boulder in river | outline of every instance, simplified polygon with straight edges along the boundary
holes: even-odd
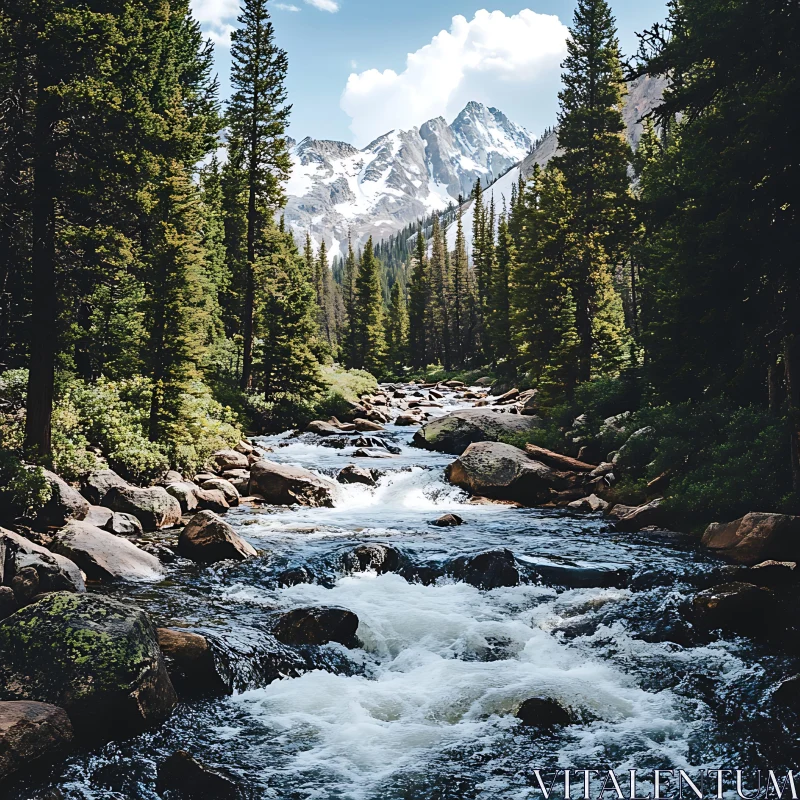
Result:
[[[776,602],[774,594],[769,590],[753,584],[740,582],[732,582],[700,592],[694,597],[692,604],[694,621],[698,628],[705,631],[720,630],[748,635],[768,633],[775,625]]]
[[[308,608],[297,608],[283,614],[279,618],[273,630],[274,636],[282,643],[295,646],[306,645],[323,645],[334,641],[348,647],[355,646],[356,634],[359,622],[358,617],[350,610],[338,607],[310,607]]]
[[[514,415],[491,409],[463,409],[432,420],[414,434],[413,444],[418,447],[460,456],[472,444],[478,442],[496,442],[506,436],[527,434],[541,426],[541,420],[534,416]]]
[[[190,513],[198,508],[198,502],[196,494],[199,487],[194,482],[182,481],[181,482],[170,484],[166,488],[167,493],[173,497],[179,502],[182,513]]]
[[[375,479],[369,470],[353,465],[349,465],[341,470],[336,478],[338,482],[344,484],[351,484],[355,483],[373,487],[376,485]]]
[[[573,510],[590,512],[591,513],[601,512],[608,509],[609,503],[596,495],[591,493],[591,495],[569,502],[568,507]]]
[[[158,642],[165,659],[170,678],[179,696],[183,697],[216,696],[230,694],[230,690],[217,671],[212,650],[208,641],[204,636],[189,631],[158,628],[157,633]]]
[[[7,586],[0,586],[0,620],[3,620],[17,611],[18,605],[12,588]]]
[[[285,570],[277,576],[277,584],[282,588],[305,584],[309,584],[314,582],[315,578],[314,574],[306,567],[301,566]]]
[[[307,425],[305,432],[314,434],[323,437],[338,435],[342,433],[341,429],[331,423],[320,420],[314,420]]]
[[[140,536],[143,532],[143,527],[140,521],[134,515],[123,512],[114,512],[112,518],[109,523],[105,526],[105,530],[117,536]]]
[[[204,490],[217,490],[222,492],[226,501],[230,507],[235,507],[239,505],[240,495],[238,491],[229,481],[222,478],[215,478],[204,482],[200,487]]]
[[[332,507],[336,496],[336,484],[306,469],[264,460],[252,464],[250,487],[251,493],[260,495],[269,503],[276,505],[297,505],[316,507]]]
[[[421,424],[421,418],[417,415],[409,413],[405,413],[398,416],[395,421],[394,424],[398,426],[407,427],[413,426]]]
[[[42,758],[48,759],[66,749],[74,739],[72,725],[65,711],[61,708],[44,703],[28,701],[12,701],[0,703],[0,781],[16,772],[30,769]]]
[[[750,513],[742,518],[726,524],[714,523],[707,528],[702,539],[703,546],[715,553],[740,564],[753,565],[766,560],[789,561],[800,561],[800,517],[766,513]]]
[[[83,520],[99,528],[106,529],[106,527],[111,521],[113,519],[114,513],[111,509],[101,506],[91,505],[89,511],[89,512]]]
[[[51,490],[51,497],[38,513],[36,523],[38,527],[60,527],[70,520],[83,520],[89,512],[90,504],[79,492],[54,473],[47,470],[43,470],[45,478]]]
[[[356,419],[354,422],[356,431],[361,432],[378,432],[384,430],[384,426],[379,422],[372,421],[367,419]]]
[[[242,794],[238,785],[230,778],[218,771],[207,768],[185,751],[177,751],[158,766],[156,788],[160,796],[166,800],[240,800]]]
[[[446,474],[449,481],[474,495],[503,500],[513,500],[528,506],[532,506],[545,502],[553,491],[569,488],[575,480],[575,475],[560,472],[532,459],[523,451],[511,445],[495,442],[480,442],[471,445],[455,462],[448,466]]]
[[[455,527],[464,524],[464,520],[459,515],[451,513],[443,515],[431,523],[438,527]]]
[[[91,473],[88,477],[84,479],[81,491],[83,495],[91,504],[100,506],[104,504],[105,497],[112,488],[125,489],[132,487],[129,483],[111,469],[105,469]]]
[[[76,563],[90,579],[102,581],[119,580],[146,581],[158,581],[165,575],[160,560],[145,552],[128,540],[110,533],[85,522],[73,521],[63,528],[55,537],[51,546],[52,550]]]
[[[196,493],[199,508],[217,513],[224,513],[231,508],[224,493],[218,489],[198,489]]]
[[[237,534],[232,527],[211,511],[206,510],[195,515],[182,532],[178,544],[178,552],[184,557],[199,563],[212,563],[228,560],[240,561],[257,555],[255,548]]]
[[[344,564],[346,571],[353,573],[360,572],[374,571],[379,574],[399,571],[402,563],[402,557],[398,550],[388,545],[382,544],[362,544],[344,556]]]
[[[559,703],[551,698],[543,697],[532,697],[523,702],[516,715],[524,726],[543,728],[559,727],[569,725],[573,723],[572,715]]]
[[[81,593],[86,591],[83,577],[79,568],[73,561],[36,544],[13,532],[0,529],[0,583],[10,587],[15,577],[26,569],[34,569],[37,575],[38,593],[65,591]]]
[[[244,469],[248,468],[248,460],[247,455],[232,449],[225,449],[214,452],[210,459],[211,463],[215,466],[217,472],[221,473],[227,470],[240,468]]]
[[[455,577],[479,589],[490,590],[502,587],[512,587],[520,585],[520,576],[513,553],[507,549],[498,549],[478,554],[470,558],[463,557],[456,560],[452,568]]]
[[[145,531],[153,531],[177,525],[181,519],[181,508],[179,502],[162,487],[139,488],[129,487],[124,489],[113,487],[106,495],[102,504],[118,512],[130,513],[140,521]]]
[[[610,507],[609,516],[615,520],[615,528],[620,531],[627,532],[636,532],[648,527],[662,527],[665,522],[665,513],[663,507],[663,499],[657,498],[644,505],[636,507],[618,506]]]
[[[171,713],[177,701],[174,689],[169,679],[153,626],[145,613],[133,605],[94,595],[58,592],[49,595],[0,622],[0,698],[8,700],[31,700],[58,705],[65,709],[77,732],[93,737],[122,736],[145,729],[162,721]]]

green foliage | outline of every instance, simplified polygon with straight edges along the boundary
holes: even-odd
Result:
[[[22,516],[29,517],[34,515],[50,498],[52,491],[41,467],[32,467],[25,465],[15,453],[5,448],[0,448],[0,512],[5,520]]]
[[[386,330],[385,335],[387,346],[386,371],[393,376],[402,376],[404,367],[408,364],[409,359],[408,338],[408,315],[406,302],[401,285],[397,281],[391,289],[391,300],[388,314],[386,320]]]
[[[366,244],[360,260],[354,283],[355,291],[353,311],[350,320],[352,344],[353,349],[348,366],[365,370],[376,376],[382,375],[386,352],[386,345],[383,324],[383,306],[380,273],[380,264],[374,254],[372,238]]]

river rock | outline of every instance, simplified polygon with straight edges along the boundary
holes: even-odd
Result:
[[[338,607],[311,607],[294,609],[281,615],[272,632],[278,640],[288,645],[323,645],[333,641],[348,647],[354,646],[356,642],[356,633],[359,622],[358,618],[352,611]]]
[[[145,531],[153,531],[174,526],[181,522],[181,508],[179,502],[162,487],[139,488],[131,487],[124,489],[114,487],[109,490],[102,504],[118,512],[130,513],[140,521]]]
[[[354,451],[353,458],[391,459],[394,456],[389,452],[383,449],[371,448],[366,448],[362,447]]]
[[[111,521],[105,528],[108,532],[118,536],[139,536],[143,534],[143,527],[140,521],[132,515],[124,512],[114,512]]]
[[[72,560],[90,579],[102,581],[117,580],[148,581],[157,581],[164,577],[163,567],[158,559],[140,549],[129,540],[114,535],[85,522],[73,521],[63,528],[56,536],[51,547],[52,551]]]
[[[111,469],[103,469],[90,474],[83,482],[81,493],[91,504],[100,506],[104,505],[105,498],[109,491],[113,488],[124,490],[132,487],[131,485]]]
[[[198,508],[198,502],[196,494],[199,487],[194,483],[186,481],[175,483],[166,486],[167,493],[173,497],[179,502],[182,513],[190,513]]]
[[[211,648],[207,639],[199,634],[181,630],[158,628],[157,633],[158,642],[165,659],[170,678],[179,696],[191,698],[201,696],[230,694],[230,690],[218,673]]]
[[[636,532],[648,527],[660,527],[664,525],[665,515],[663,508],[663,499],[657,498],[644,505],[636,507],[612,507],[609,515],[616,520],[615,524],[616,530],[627,532]]]
[[[217,490],[222,492],[226,501],[231,508],[239,505],[240,495],[236,488],[227,480],[220,478],[216,478],[211,480],[205,481],[202,485],[202,490]]]
[[[791,585],[797,582],[799,577],[797,567],[797,562],[781,562],[773,560],[768,560],[755,565],[747,571],[744,579],[757,585],[767,587],[783,587]]]
[[[479,589],[490,590],[502,587],[512,587],[520,585],[520,576],[513,553],[505,548],[482,553],[471,558],[460,558],[454,564],[453,571],[456,577]]]
[[[354,483],[366,485],[372,487],[376,486],[376,481],[369,470],[353,465],[349,465],[341,470],[336,478],[338,482],[344,484],[352,484]]]
[[[526,435],[541,426],[541,420],[537,417],[531,416],[513,415],[490,409],[463,409],[433,420],[424,426],[414,434],[413,444],[418,447],[458,455],[462,455],[469,445],[478,442],[496,442],[505,436]]]
[[[698,628],[707,631],[720,629],[725,631],[743,634],[763,634],[773,627],[776,608],[775,595],[769,590],[749,583],[733,582],[700,592],[694,597],[692,605],[694,619]]]
[[[706,530],[702,539],[703,546],[715,553],[740,564],[753,565],[765,560],[792,561],[800,561],[800,517],[766,513],[749,513],[745,517],[726,524],[712,524]]]
[[[276,505],[298,505],[314,507],[333,507],[336,494],[336,484],[308,470],[265,460],[261,460],[252,465],[250,487],[251,492],[262,496],[269,503]]]
[[[552,491],[570,488],[575,479],[574,475],[557,471],[528,457],[525,452],[511,445],[494,442],[479,442],[469,446],[459,459],[447,467],[446,474],[449,481],[472,494],[494,499],[513,500],[531,506],[547,501]]]
[[[18,605],[12,588],[8,586],[0,586],[0,621],[10,616],[17,611]]]
[[[206,510],[195,515],[182,532],[178,544],[178,550],[181,556],[199,563],[211,563],[228,560],[240,561],[257,555],[255,548],[237,534],[233,528],[211,511]]]
[[[112,521],[114,514],[112,510],[105,507],[92,505],[84,521],[99,528],[105,529]]]
[[[407,413],[409,414],[401,414],[395,419],[394,424],[398,426],[407,427],[413,426],[421,424],[421,420],[418,415]]]
[[[307,568],[302,566],[288,569],[280,573],[277,577],[277,582],[279,586],[284,588],[298,585],[314,583],[315,578],[314,574]]]
[[[83,577],[79,568],[72,560],[38,545],[11,531],[0,529],[0,583],[10,586],[17,575],[26,569],[32,569],[36,571],[39,593],[66,591],[81,593],[86,591]]]
[[[559,703],[551,698],[543,697],[532,697],[523,702],[516,715],[524,726],[546,728],[570,725],[573,721],[571,714]]]
[[[234,781],[220,772],[207,768],[185,751],[177,751],[158,766],[156,788],[159,795],[167,800],[239,800],[242,796],[240,789]]]
[[[455,527],[464,524],[464,520],[458,515],[452,513],[448,513],[435,520],[432,524],[438,527]]]
[[[609,506],[608,502],[593,494],[588,496],[568,503],[568,507],[574,510],[583,511],[593,513],[607,510]]]
[[[330,423],[320,420],[314,420],[307,425],[305,432],[315,434],[324,437],[338,435],[342,432],[340,428]]]
[[[89,514],[90,504],[79,492],[64,481],[56,474],[47,470],[43,470],[44,476],[51,489],[51,496],[47,503],[39,510],[36,521],[37,527],[60,527],[70,520],[83,520]]]
[[[145,613],[133,605],[94,595],[58,592],[50,594],[0,623],[0,700],[31,700],[58,705],[65,709],[77,732],[92,736],[124,736],[147,728],[164,720],[176,705],[177,699],[167,673],[153,626]]]
[[[225,449],[214,452],[209,460],[214,464],[217,472],[222,472],[232,469],[248,469],[248,460],[247,455],[232,449]]]
[[[379,574],[398,571],[401,566],[402,558],[398,550],[388,545],[382,544],[365,544],[359,546],[344,556],[344,565],[347,572],[359,572],[374,571]]]
[[[182,474],[175,470],[166,470],[154,483],[154,484],[165,488],[172,484],[184,482],[184,478]]]
[[[778,685],[773,693],[772,698],[774,703],[781,707],[788,708],[796,713],[800,713],[800,675],[795,675],[784,680]]]
[[[217,513],[224,513],[231,508],[225,495],[221,490],[215,489],[198,489],[196,493],[199,508]]]
[[[0,702],[0,781],[17,771],[30,769],[39,759],[52,757],[67,748],[73,740],[73,732],[72,725],[65,711],[55,706],[43,703],[27,701]]]
[[[379,422],[373,421],[366,419],[356,419],[354,423],[357,432],[376,432],[384,430],[384,426]]]

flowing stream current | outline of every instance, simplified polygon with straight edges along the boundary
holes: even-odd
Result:
[[[454,458],[410,447],[413,429],[388,425],[383,437],[400,451],[392,460],[352,459],[353,446],[338,449],[315,435],[281,435],[260,439],[272,460],[309,468],[331,477],[352,462],[382,471],[377,487],[345,485],[332,509],[239,507],[226,519],[263,554],[243,563],[202,567],[178,560],[162,583],[104,587],[102,591],[145,608],[158,626],[183,626],[208,636],[223,656],[236,691],[231,697],[183,704],[157,732],[78,751],[46,773],[14,786],[14,798],[39,797],[42,787],[57,786],[69,800],[155,800],[155,765],[177,749],[186,749],[204,764],[233,774],[253,799],[320,800],[501,800],[540,797],[533,769],[652,768],[790,767],[797,753],[797,738],[774,711],[769,696],[776,682],[798,671],[797,658],[738,637],[697,640],[682,609],[695,591],[722,581],[725,565],[698,552],[683,536],[614,534],[600,517],[562,511],[470,504],[468,496],[444,480],[444,469]],[[392,544],[417,568],[502,547],[515,553],[524,585],[485,591],[443,577],[430,585],[393,574],[344,574],[341,557],[360,543]],[[272,612],[310,605],[342,606],[358,614],[360,648],[324,645],[289,677],[268,682],[262,657]],[[523,727],[514,715],[521,702],[532,696],[553,697],[574,713],[579,723],[550,733]],[[275,576],[300,565],[313,572],[316,582],[280,589]],[[439,529],[429,523],[448,511],[461,515],[465,525]],[[449,395],[435,413],[445,413],[465,403]],[[539,566],[550,579],[533,579]]]

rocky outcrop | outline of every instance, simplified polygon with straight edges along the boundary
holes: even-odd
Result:
[[[73,732],[72,725],[65,711],[55,706],[43,703],[26,701],[0,702],[0,781],[16,772],[35,767],[40,759],[54,756],[67,748],[73,740]]]
[[[714,553],[740,564],[753,565],[766,560],[789,561],[800,561],[800,517],[763,513],[750,513],[740,519],[726,524],[715,523],[709,526],[702,537],[702,545]]]
[[[273,630],[274,636],[286,645],[323,645],[333,641],[348,647],[353,647],[356,642],[356,633],[359,623],[358,617],[347,609],[337,607],[311,608],[294,609],[281,615]]]
[[[158,643],[165,658],[169,676],[179,696],[191,698],[202,696],[218,696],[230,693],[230,690],[217,671],[212,650],[207,639],[202,635],[182,630],[159,628],[157,632]]]
[[[164,571],[160,561],[150,554],[145,552],[128,540],[112,534],[85,522],[71,522],[56,535],[51,546],[53,551],[69,559],[79,566],[89,579],[101,581],[123,580],[140,581],[157,581],[164,577]]]
[[[549,728],[569,725],[573,722],[572,715],[559,703],[551,698],[543,697],[532,697],[523,702],[516,715],[523,725],[528,727]]]
[[[545,502],[553,491],[560,491],[568,488],[575,483],[575,475],[560,472],[530,458],[524,451],[510,445],[494,442],[479,442],[469,446],[462,456],[447,468],[446,474],[449,481],[474,495],[503,500],[513,500],[528,506],[532,506]]]
[[[14,588],[14,580],[26,570],[33,570],[36,576],[35,592],[24,599],[28,600],[37,594],[61,591],[81,593],[86,591],[82,574],[77,565],[70,559],[46,549],[10,531],[0,529],[0,584]],[[16,601],[17,605],[22,605],[23,597],[18,597]],[[22,588],[19,584],[15,596]],[[26,573],[30,581],[30,573]]]
[[[196,494],[199,487],[194,483],[186,481],[175,483],[166,486],[167,493],[179,502],[182,513],[186,514],[195,511],[198,507],[198,502]]]
[[[413,444],[418,447],[460,456],[472,444],[478,442],[497,442],[505,436],[527,434],[541,426],[541,420],[537,417],[512,414],[486,409],[464,409],[433,420],[414,434]]]
[[[218,771],[207,768],[185,751],[177,751],[158,766],[156,788],[158,794],[167,800],[239,800],[243,796],[237,784],[230,778]]]
[[[77,732],[93,737],[122,736],[145,729],[164,720],[171,712],[177,701],[151,622],[141,609],[100,596],[59,592],[51,594],[0,622],[0,698],[8,700],[31,700],[53,704],[65,709]]]
[[[341,470],[337,476],[337,482],[344,484],[351,484],[355,483],[373,487],[376,485],[376,481],[369,470],[353,465],[349,465]]]
[[[177,525],[181,519],[181,508],[179,502],[162,487],[138,488],[133,487],[123,488],[114,487],[109,490],[104,499],[102,504],[118,512],[130,513],[140,521],[145,531],[153,531]]]
[[[240,561],[257,555],[257,551],[236,533],[233,528],[211,511],[202,511],[193,517],[181,534],[178,544],[178,552],[184,557],[199,563],[214,563],[219,561],[232,560]]]
[[[639,507],[614,506],[609,509],[609,517],[615,521],[615,528],[620,531],[627,532],[636,532],[648,527],[661,527],[665,524],[666,516],[663,507],[663,499],[659,498]]]
[[[298,505],[314,507],[332,507],[336,496],[336,486],[333,482],[319,476],[309,470],[277,463],[271,461],[263,460],[252,464],[250,488],[252,493],[260,495],[269,503],[277,505]]]
[[[60,527],[70,520],[83,520],[89,512],[90,504],[79,492],[64,481],[56,474],[47,470],[42,470],[51,491],[50,499],[40,510],[37,516],[36,525],[43,528],[50,527]]]
[[[490,590],[502,587],[511,587],[520,585],[520,576],[513,553],[505,548],[482,553],[470,558],[463,557],[456,560],[452,567],[452,571],[455,577],[479,589]]]
[[[104,505],[105,497],[112,488],[123,490],[131,487],[129,483],[112,470],[106,469],[91,473],[83,482],[81,492],[86,499],[93,505],[98,506]]]

